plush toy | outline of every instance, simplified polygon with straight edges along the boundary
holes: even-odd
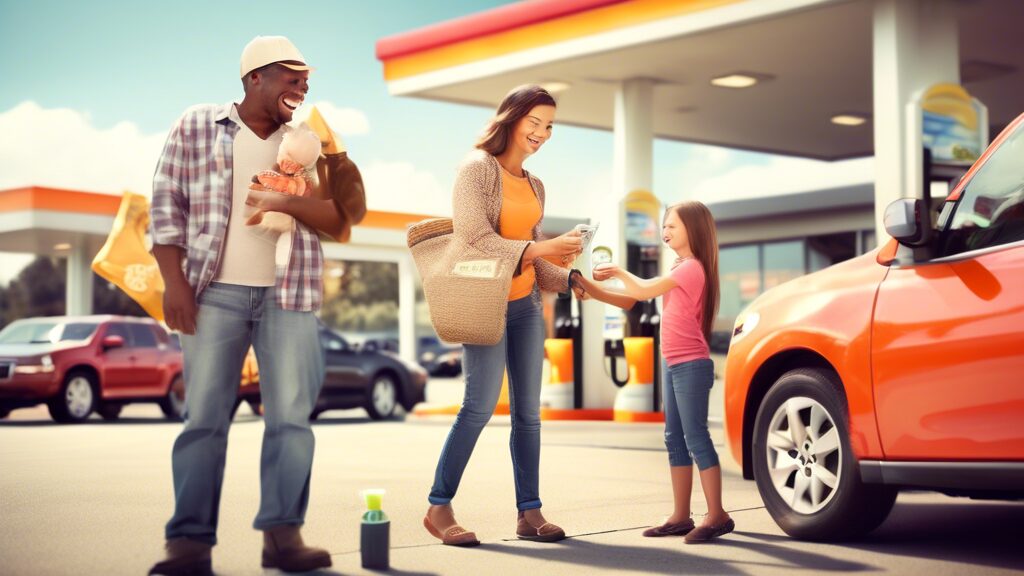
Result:
[[[305,124],[301,125],[285,134],[280,145],[276,164],[272,170],[264,170],[255,175],[250,188],[258,190],[263,189],[291,195],[308,196],[313,192],[316,165],[321,149],[321,139]],[[247,221],[247,225],[255,226],[266,232],[279,234],[277,242],[275,262],[279,265],[287,264],[291,246],[291,233],[294,228],[294,218],[281,212],[255,211]]]

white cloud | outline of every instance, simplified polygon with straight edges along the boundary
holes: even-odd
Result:
[[[0,143],[0,154],[4,168],[0,173],[0,189],[34,186],[51,187],[116,194],[128,190],[150,197],[153,173],[168,132],[145,134],[132,122],[124,121],[107,128],[96,127],[87,113],[65,108],[46,109],[31,101],[26,101],[0,114],[0,131],[4,136]],[[333,129],[341,135],[366,134],[369,130],[369,122],[361,111],[349,108],[339,108],[328,102],[317,102],[317,106]],[[304,107],[306,116],[310,107]]]
[[[759,197],[831,188],[874,182],[874,161],[873,157],[834,162],[826,162],[784,157],[775,157],[765,164],[741,166],[723,174],[705,179],[693,188],[691,197],[707,203],[742,198]]]
[[[0,114],[0,132],[5,136],[0,142],[0,157],[5,168],[0,172],[0,189],[30,186],[44,186],[118,194],[127,190],[150,196],[153,172],[167,133],[143,134],[133,122],[121,122],[107,129],[96,128],[87,114],[66,108],[44,109],[34,102],[26,101]]]
[[[418,169],[410,162],[374,160],[360,166],[366,191],[368,209],[372,210],[393,211],[434,216],[451,216],[451,190],[440,183],[433,173]]]
[[[328,101],[319,101],[311,104],[307,102],[294,114],[293,122],[301,122],[306,120],[314,106],[319,110],[324,119],[334,132],[343,136],[347,136],[367,134],[370,130],[369,120],[363,112],[357,109],[339,107]]]

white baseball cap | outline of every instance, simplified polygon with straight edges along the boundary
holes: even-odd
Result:
[[[289,39],[283,36],[257,36],[244,47],[241,57],[240,77],[244,77],[251,71],[273,63],[278,63],[293,70],[301,70],[314,71],[313,67],[306,65],[304,57]],[[298,62],[301,64],[294,64],[290,62]]]

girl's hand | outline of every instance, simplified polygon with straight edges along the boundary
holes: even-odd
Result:
[[[615,277],[621,273],[621,269],[616,265],[611,263],[603,263],[594,267],[592,272],[594,280],[599,281],[603,281]]]

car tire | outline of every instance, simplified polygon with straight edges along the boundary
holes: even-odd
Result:
[[[167,419],[173,421],[180,421],[184,418],[185,404],[185,388],[184,381],[181,375],[177,375],[172,381],[168,388],[167,394],[159,403],[161,410]]]
[[[754,426],[751,455],[756,483],[767,510],[783,531],[794,538],[817,541],[838,541],[862,536],[880,525],[892,509],[897,493],[896,488],[865,484],[861,481],[858,463],[849,443],[848,411],[845,397],[837,374],[830,370],[814,369],[798,369],[786,373],[772,386],[759,407]]]
[[[108,421],[115,421],[119,419],[123,406],[122,404],[112,403],[103,403],[96,410],[103,420]]]
[[[382,420],[391,418],[394,414],[398,404],[398,385],[395,377],[387,373],[382,373],[375,375],[368,389],[365,408],[372,420]]]
[[[235,417],[239,408],[243,402],[243,398],[238,397],[234,402],[231,409],[230,418],[232,421]]]
[[[91,373],[83,371],[73,371],[66,375],[57,395],[48,402],[48,408],[52,418],[58,423],[80,423],[86,421],[97,406],[99,395],[96,379]]]
[[[230,416],[233,421],[239,409],[243,402],[247,403],[252,413],[257,416],[262,416],[264,412],[263,411],[261,396],[254,396],[250,397],[241,397],[237,398],[232,407]]]

